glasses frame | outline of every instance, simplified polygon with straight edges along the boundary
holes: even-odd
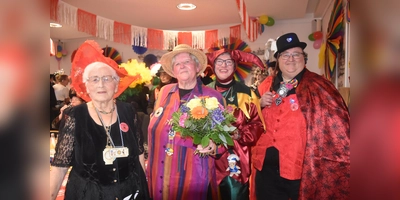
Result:
[[[215,65],[221,66],[225,63],[226,66],[234,66],[235,61],[233,60],[235,59],[225,59],[227,60],[220,59],[216,59],[215,61]],[[227,61],[232,61],[232,64],[228,64]],[[218,62],[221,62],[219,65]]]
[[[299,53],[301,52],[294,52],[292,53],[281,53],[279,54],[279,58],[282,58],[284,60],[288,60],[292,57],[294,60],[298,60],[302,57],[299,55],[304,55],[302,56],[305,57],[305,53],[303,52]],[[297,59],[295,56],[295,55],[298,55]],[[286,58],[282,56],[284,56],[289,56]]]
[[[117,81],[117,78],[112,75],[108,75],[100,77],[98,76],[92,76],[87,78],[87,82],[92,84],[96,84],[100,82],[100,80],[104,83],[111,83],[113,81]],[[98,78],[98,80],[90,80],[93,78]],[[110,79],[107,79],[108,78]]]

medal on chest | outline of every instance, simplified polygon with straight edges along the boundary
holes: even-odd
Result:
[[[279,89],[277,90],[277,94],[279,95],[277,99],[275,99],[275,103],[277,106],[281,104],[282,103],[282,99],[287,96],[289,91],[292,89],[297,87],[298,83],[297,79],[293,79],[287,83],[282,82],[280,85]]]

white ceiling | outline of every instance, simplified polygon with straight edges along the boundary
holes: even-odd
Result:
[[[124,23],[142,27],[165,30],[183,30],[196,27],[202,27],[227,24],[241,23],[236,3],[236,0],[113,0],[63,0],[64,2],[93,14]],[[257,17],[261,15],[267,15],[273,17],[275,21],[280,20],[298,19],[310,14],[316,18],[320,18],[331,0],[244,0],[246,4],[249,16],[253,17]],[[90,35],[79,32],[70,27],[64,26],[61,28],[50,28],[50,37],[58,39],[70,39],[86,37]],[[182,3],[189,3],[193,3],[198,7],[192,11],[181,11],[176,8],[177,4]]]

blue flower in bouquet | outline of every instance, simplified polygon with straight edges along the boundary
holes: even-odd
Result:
[[[200,144],[203,146],[208,146],[210,139],[214,141],[217,145],[222,144],[226,146],[228,145],[233,146],[233,141],[230,135],[236,128],[230,125],[236,120],[233,114],[233,109],[228,107],[224,108],[219,102],[217,98],[205,96],[201,97],[195,97],[182,105],[177,112],[173,113],[171,122],[173,130],[180,133],[182,137],[189,137],[193,138],[193,143],[196,145]]]
[[[223,111],[220,109],[215,109],[212,113],[212,124],[211,128],[213,128],[217,125],[220,125],[225,119]]]

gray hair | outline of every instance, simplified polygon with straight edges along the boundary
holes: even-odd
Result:
[[[89,73],[93,70],[95,70],[99,69],[103,67],[109,67],[111,69],[112,73],[113,74],[111,74],[115,81],[116,80],[119,84],[120,78],[117,74],[117,73],[112,67],[105,63],[101,62],[94,62],[90,64],[85,68],[85,69],[82,75],[82,79],[83,83],[86,83],[89,77]]]
[[[196,66],[200,66],[200,63],[197,57],[194,55],[188,52],[181,52],[184,53],[189,53],[190,58],[196,63]],[[172,58],[172,66],[174,66],[175,61],[175,57],[181,53],[177,54]]]

